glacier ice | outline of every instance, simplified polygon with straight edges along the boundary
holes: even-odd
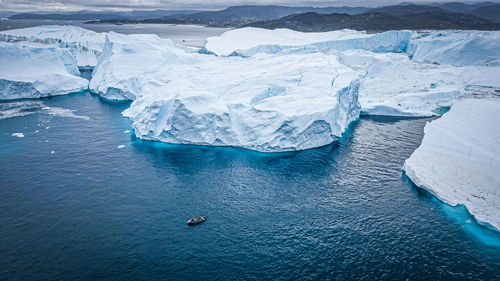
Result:
[[[79,92],[88,89],[88,81],[78,76],[79,72],[74,54],[71,50],[50,46],[33,43],[6,43],[0,42],[0,100],[11,99],[30,98],[34,98],[66,94],[73,92]]]
[[[486,98],[488,99],[466,99],[456,102],[449,111],[439,119],[427,123],[424,130],[425,134],[421,144],[405,162],[403,168],[410,179],[418,186],[427,190],[444,202],[453,205],[464,204],[471,214],[481,223],[500,231],[500,128],[497,122],[500,118],[500,99]]]
[[[376,52],[404,52],[407,48],[413,32],[409,31],[391,31],[373,34],[351,30],[342,30],[326,32],[310,33],[299,32],[287,29],[279,29],[271,30],[247,27],[228,31],[217,37],[210,37],[206,39],[205,50],[220,56],[238,55],[241,56],[250,56],[260,53],[272,54],[281,52],[294,53],[299,53],[318,52],[327,49],[343,50],[356,49],[361,49]]]
[[[185,144],[236,146],[266,152],[293,151],[326,145],[340,137],[350,123],[359,117],[357,94],[360,75],[349,68],[338,63],[335,56],[320,53],[280,55],[261,55],[250,58],[233,57],[225,58],[187,52],[166,41],[151,44],[147,41],[130,40],[125,44],[120,43],[121,35],[113,34],[108,37],[90,84],[90,89],[106,98],[115,99],[131,99],[135,101],[122,114],[129,118],[137,136],[143,139]]]
[[[419,62],[441,64],[447,64],[457,66],[488,65],[500,65],[500,31],[454,31],[447,30],[443,31],[433,31],[417,33],[412,39],[408,48],[408,52],[414,61]]]
[[[425,32],[393,31],[374,34],[349,30],[315,33],[305,33],[284,29],[268,30],[256,28],[243,28],[229,31],[217,37],[207,38],[206,50],[222,56],[235,55],[247,57],[265,53],[270,54],[312,53],[319,52],[336,55],[340,63],[348,66],[363,76],[359,91],[359,99],[363,113],[373,115],[408,116],[427,116],[440,115],[444,108],[451,106],[458,98],[479,93],[494,94],[500,87],[500,66],[496,63],[499,55],[498,49],[500,42],[499,32],[457,31],[429,31]]]
[[[32,42],[56,46],[63,48],[70,48],[75,50],[76,57],[78,66],[84,68],[90,68],[95,66],[104,44],[105,37],[105,33],[99,33],[76,26],[68,26],[48,25],[46,26],[41,26],[18,29],[2,31],[0,31],[0,41],[9,42]]]
[[[443,110],[462,98],[477,95],[498,95],[500,87],[500,68],[497,49],[499,42],[498,32],[472,31],[391,31],[374,34],[349,30],[315,33],[303,33],[285,29],[269,30],[254,28],[245,28],[228,31],[220,36],[208,38],[204,49],[197,53],[195,49],[179,45],[155,35],[125,35],[112,32],[99,33],[72,26],[44,26],[0,32],[0,47],[13,54],[0,58],[13,66],[15,48],[20,48],[21,65],[26,64],[26,74],[18,68],[0,66],[0,82],[0,89],[5,93],[22,90],[23,95],[9,98],[37,97],[65,93],[83,88],[84,81],[66,79],[78,79],[78,67],[95,67],[88,89],[108,100],[133,100],[131,106],[124,113],[130,120],[137,136],[145,139],[177,143],[239,146],[262,151],[279,151],[303,149],[326,144],[339,137],[351,121],[356,119],[360,113],[375,115],[408,116],[430,116],[442,114]],[[43,60],[31,63],[34,58],[21,52],[44,53]],[[40,73],[35,65],[47,65],[48,72]]]
[[[500,88],[500,67],[494,66],[482,67],[472,66],[456,67],[448,65],[440,65],[420,63],[414,63],[406,54],[394,53],[375,53],[362,50],[350,50],[338,53],[339,62],[352,68],[363,76],[359,91],[359,99],[363,113],[371,115],[402,116],[427,116],[440,115],[440,109],[451,106],[456,100],[473,93],[477,92],[478,88],[484,88],[490,91]]]
[[[64,48],[74,49],[76,56],[78,67],[85,69],[92,69],[96,65],[105,43],[105,37],[109,34],[114,34],[114,32],[104,33],[99,33],[76,26],[70,26],[49,25],[45,26],[40,26],[2,31],[0,31],[0,41],[9,42],[32,42],[56,46]],[[131,34],[129,35],[124,35],[120,38],[128,38],[153,42],[164,40],[153,34]],[[198,49],[172,43],[178,47],[193,52]]]
[[[135,100],[137,96],[144,92],[143,85],[154,84],[165,84],[170,82],[176,74],[176,67],[182,67],[187,68],[189,64],[193,64],[202,59],[211,59],[208,55],[192,54],[185,49],[179,48],[173,41],[166,39],[161,39],[154,35],[124,35],[116,33],[107,34],[101,56],[94,71],[89,86],[91,91],[98,94],[105,99],[116,100]],[[150,73],[162,68],[169,69],[169,76],[164,76],[157,75],[157,80],[151,80]],[[187,79],[188,77],[180,78]]]

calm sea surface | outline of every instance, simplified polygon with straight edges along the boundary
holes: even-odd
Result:
[[[479,227],[462,208],[448,207],[415,188],[403,175],[401,168],[404,161],[420,143],[426,119],[363,118],[354,124],[341,140],[331,145],[295,153],[263,154],[241,149],[172,145],[142,141],[135,138],[128,121],[119,115],[129,104],[107,102],[87,93],[82,93],[37,101],[0,104],[0,112],[23,116],[0,119],[0,279],[18,280],[49,279],[71,280],[92,279],[175,279],[180,280],[289,279],[424,280],[492,280],[500,278],[500,236]],[[186,220],[196,215],[207,215],[207,222],[194,227],[187,227]],[[17,132],[24,133],[24,139],[11,136]]]

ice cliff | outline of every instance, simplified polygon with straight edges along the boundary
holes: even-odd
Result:
[[[341,136],[350,123],[359,117],[358,95],[359,75],[349,68],[338,63],[335,56],[318,53],[281,56],[261,55],[250,58],[233,57],[224,58],[187,52],[166,41],[152,43],[142,40],[130,40],[125,44],[119,43],[125,38],[115,34],[109,36],[90,85],[91,90],[109,99],[131,99],[135,100],[123,114],[129,118],[137,136],[143,139],[186,144],[229,146],[236,146],[264,152],[274,152],[300,150],[329,144]]]
[[[205,50],[217,55],[250,57],[261,54],[321,53],[336,55],[341,63],[352,68],[362,76],[359,92],[359,98],[363,113],[373,115],[408,116],[426,116],[439,115],[457,99],[480,92],[494,95],[496,90],[500,89],[500,66],[498,62],[500,58],[500,32],[458,31],[430,31],[417,33],[409,31],[392,31],[375,34],[368,34],[358,31],[346,30],[318,33],[305,33],[283,29],[269,30],[254,28],[245,28],[229,31],[217,37],[207,38]]]
[[[408,51],[413,61],[418,62],[441,64],[445,64],[457,66],[486,65],[500,65],[500,31],[432,31],[415,34],[409,46]]]
[[[500,89],[500,67],[484,67],[472,66],[456,67],[448,65],[439,65],[413,62],[407,55],[398,53],[375,53],[362,50],[349,50],[337,54],[340,63],[350,67],[363,76],[359,91],[359,98],[363,113],[371,115],[400,116],[425,116],[440,115],[444,109],[452,105],[456,100],[465,96],[476,94],[482,89],[488,93]]]
[[[279,29],[271,30],[247,27],[226,32],[220,36],[207,38],[205,48],[205,50],[220,56],[224,56],[235,55],[248,57],[260,53],[272,54],[286,51],[289,53],[301,53],[318,52],[327,49],[343,50],[360,49],[376,52],[405,52],[412,35],[412,31],[391,31],[374,34],[367,34],[363,32],[351,30],[343,30],[327,32],[313,33],[307,33],[295,31],[287,29]]]
[[[80,74],[76,62],[75,55],[71,50],[34,43],[0,43],[0,100],[8,99],[35,98],[48,96],[59,95],[86,90],[88,87],[88,81],[78,76]]]
[[[105,34],[103,33],[99,33],[76,26],[65,26],[49,25],[47,26],[41,26],[10,30],[0,31],[0,41],[9,42],[32,42],[57,46],[61,48],[70,48],[75,50],[78,66],[84,68],[91,68],[95,66],[104,44]]]
[[[424,130],[425,135],[419,148],[406,160],[403,168],[410,179],[418,186],[427,190],[444,202],[454,206],[460,204],[465,205],[471,214],[481,223],[499,231],[500,231],[500,129],[498,123],[500,116],[500,99],[467,99],[455,103],[449,112],[439,119],[427,123]]]

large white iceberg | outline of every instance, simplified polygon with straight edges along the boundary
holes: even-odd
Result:
[[[363,113],[373,115],[408,116],[426,116],[439,115],[456,100],[467,95],[480,93],[493,94],[500,88],[500,65],[496,63],[499,55],[500,39],[497,32],[464,31],[460,32],[448,31],[433,31],[422,33],[407,31],[391,31],[374,34],[349,30],[315,33],[306,33],[283,29],[269,30],[254,28],[245,28],[229,31],[217,37],[208,38],[205,50],[222,56],[235,55],[247,57],[263,54],[323,53],[336,55],[340,63],[350,67],[362,76],[359,92],[359,98]]]
[[[125,39],[116,34],[110,36],[95,70],[90,86],[91,90],[107,98],[118,99],[136,99],[123,114],[129,118],[137,136],[143,139],[174,143],[241,147],[266,152],[293,151],[326,145],[340,137],[350,123],[359,117],[357,94],[359,82],[357,73],[338,63],[335,56],[320,53],[293,55],[261,55],[250,58],[233,57],[225,58],[186,52],[172,44],[163,43],[153,44],[139,40],[130,40],[125,44],[120,41]]]
[[[444,31],[433,31],[420,33],[416,34],[412,39],[408,48],[408,52],[412,57],[412,61],[419,62],[441,64],[447,64],[457,66],[486,65],[500,65],[500,31],[454,31],[446,30]]]
[[[96,65],[105,43],[105,39],[108,34],[115,34],[114,32],[104,33],[99,33],[76,26],[46,25],[48,26],[41,26],[10,30],[0,31],[0,41],[9,42],[32,42],[57,46],[61,48],[69,48],[75,50],[78,67],[86,69],[92,69]],[[153,44],[162,40],[157,35],[151,34],[131,34],[118,36],[117,38],[133,38]],[[178,47],[192,52],[197,51],[197,49],[173,43]],[[126,40],[121,42],[126,43]]]
[[[249,27],[228,31],[219,36],[206,38],[205,50],[220,56],[238,55],[241,56],[250,56],[260,53],[274,54],[285,51],[299,53],[318,52],[327,49],[343,50],[356,49],[361,49],[376,52],[405,52],[412,36],[414,32],[408,31],[391,31],[374,34],[368,34],[364,32],[349,30],[342,30],[326,32],[310,33],[300,32],[287,29],[279,29],[271,30]]]
[[[491,66],[487,67],[470,66],[460,67],[421,63],[413,63],[406,54],[394,53],[375,53],[362,50],[351,50],[337,53],[339,62],[352,68],[363,76],[359,91],[359,98],[363,113],[371,115],[408,116],[426,116],[439,115],[459,98],[483,91],[493,92],[500,87],[500,67]]]
[[[449,112],[439,119],[426,124],[424,131],[425,135],[419,148],[406,160],[403,168],[410,179],[418,186],[425,189],[446,203],[453,205],[463,204],[479,222],[500,231],[500,127],[497,122],[500,118],[500,99],[467,99],[455,103]]]
[[[2,31],[0,31],[0,41],[9,42],[32,42],[57,46],[61,48],[70,48],[75,49],[75,53],[77,58],[77,63],[79,67],[94,67],[96,64],[99,56],[103,47],[106,34],[104,33],[99,33],[76,26],[67,26],[49,25],[47,26],[41,26],[18,29]]]
[[[40,98],[41,97],[67,94],[73,92],[79,92],[88,89],[88,81],[78,76],[80,74],[76,62],[74,53],[68,49],[63,49],[56,47],[32,43],[21,44],[21,43],[0,43],[0,99]]]

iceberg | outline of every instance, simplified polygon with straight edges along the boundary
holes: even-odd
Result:
[[[405,116],[421,117],[426,116],[440,115],[444,109],[449,107],[458,99],[478,94],[478,90],[485,92],[493,92],[500,87],[500,66],[471,66],[457,67],[449,65],[441,65],[421,63],[415,63],[404,54],[394,53],[377,53],[361,50],[350,50],[337,53],[340,63],[350,67],[354,70],[363,75],[359,91],[359,100],[364,114],[372,115]]]
[[[34,43],[6,43],[0,42],[0,100],[10,99],[35,98],[66,94],[74,92],[79,92],[88,89],[88,81],[78,76],[79,72],[74,54],[71,50]]]
[[[67,26],[49,25],[47,26],[41,26],[18,29],[2,31],[0,31],[0,41],[9,42],[31,42],[56,46],[63,48],[70,48],[75,50],[78,67],[90,69],[95,66],[104,44],[105,37],[105,33],[99,33],[76,26]]]
[[[250,57],[262,54],[288,55],[293,54],[322,53],[336,55],[339,62],[351,68],[362,76],[359,92],[359,99],[364,115],[411,116],[415,117],[440,115],[458,99],[472,95],[495,95],[500,87],[500,66],[497,62],[499,54],[500,42],[499,32],[458,31],[432,31],[420,33],[409,31],[391,31],[373,34],[349,30],[315,33],[305,33],[284,29],[268,30],[256,28],[245,28],[228,31],[217,37],[208,38],[204,52],[223,56],[233,56]]]
[[[205,51],[221,56],[237,55],[246,57],[261,53],[273,54],[285,51],[288,52],[299,53],[318,52],[327,49],[334,49],[339,51],[353,49],[361,49],[376,52],[405,52],[414,32],[408,31],[391,31],[374,34],[351,30],[342,30],[326,32],[310,33],[300,32],[287,29],[279,29],[271,30],[247,27],[228,31],[217,37],[210,37],[206,39]]]
[[[147,140],[161,141],[169,143],[241,147],[262,152],[275,152],[301,150],[326,145],[339,138],[351,122],[357,119],[360,111],[358,101],[359,75],[349,68],[338,63],[335,56],[320,53],[280,55],[261,55],[250,58],[232,57],[219,57],[187,52],[166,41],[153,44],[147,41],[130,39],[125,45],[119,42],[125,38],[110,33],[90,84],[90,89],[106,98],[135,100],[122,114],[129,119],[137,137]]]
[[[82,69],[93,69],[97,63],[103,49],[105,43],[105,39],[108,34],[117,34],[113,32],[105,33],[99,33],[76,26],[46,25],[48,26],[39,26],[12,30],[0,31],[0,41],[9,42],[31,42],[45,44],[67,48],[74,49],[75,51],[78,66]],[[121,38],[133,38],[140,40],[149,41],[153,43],[159,41],[164,40],[171,41],[167,39],[160,39],[157,35],[151,34],[139,34],[121,35]],[[176,44],[177,47],[194,52],[198,49]]]
[[[421,144],[405,162],[403,168],[408,176],[416,185],[428,191],[444,202],[453,206],[463,204],[478,222],[500,232],[500,131],[497,122],[500,118],[500,100],[488,98],[486,99],[465,99],[455,103],[450,110],[439,119],[426,124],[424,131],[425,135]]]
[[[447,30],[443,31],[433,31],[418,33],[412,39],[408,48],[408,52],[414,62],[419,62],[441,64],[447,64],[457,66],[500,65],[500,31],[454,31]]]
[[[186,49],[180,47],[171,40],[165,39],[161,39],[154,35],[146,35],[138,34],[133,36],[114,33],[109,33],[106,36],[102,54],[93,73],[89,86],[90,90],[95,93],[106,99],[113,100],[135,100],[137,96],[143,93],[145,85],[166,85],[173,79],[177,77],[180,79],[188,79],[191,75],[185,73],[186,77],[180,77],[177,73],[176,68],[181,67],[185,69],[191,65],[194,70],[195,64],[204,59],[209,60],[210,56],[189,53]],[[151,76],[156,76],[155,80],[151,80]],[[164,69],[162,74],[160,69]]]

